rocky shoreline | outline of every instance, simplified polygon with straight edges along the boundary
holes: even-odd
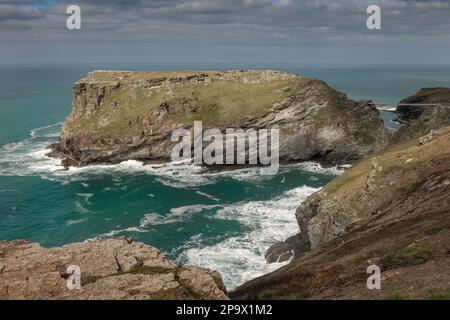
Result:
[[[358,163],[316,193],[308,197],[295,212],[300,232],[283,242],[275,244],[266,251],[266,259],[269,263],[291,260],[287,266],[270,274],[246,283],[230,295],[235,299],[321,299],[325,298],[340,299],[438,298],[450,299],[450,273],[449,266],[450,235],[448,231],[450,216],[450,111],[446,104],[450,95],[450,89],[439,88],[439,98],[432,94],[436,88],[422,90],[401,102],[399,114],[409,113],[403,120],[404,125],[395,135],[391,145],[384,150]],[[372,291],[365,289],[366,267],[376,262],[385,272],[383,279],[387,286],[383,291]],[[405,103],[415,103],[418,98],[426,96],[419,101],[434,103],[425,107],[412,105],[405,109]]]
[[[295,214],[299,227],[299,234],[269,248],[266,253],[268,263],[291,260],[285,267],[250,281],[228,294],[218,273],[204,268],[177,265],[169,261],[156,249],[126,238],[73,244],[53,249],[45,249],[25,241],[0,241],[0,299],[228,299],[228,295],[233,299],[339,299],[450,298],[450,118],[450,88],[423,89],[402,101],[397,108],[403,127],[392,135],[384,127],[378,111],[370,102],[355,102],[319,81],[283,72],[240,70],[225,72],[156,72],[98,71],[75,83],[72,111],[64,123],[59,143],[53,145],[50,156],[62,158],[65,167],[119,162],[132,159],[150,163],[167,162],[171,145],[169,134],[175,128],[191,129],[190,121],[201,118],[206,121],[206,127],[270,128],[278,127],[282,133],[280,148],[280,162],[295,162],[312,160],[331,165],[353,163],[351,168],[300,204]],[[383,271],[383,290],[370,291],[366,289],[367,266],[377,264]],[[64,269],[69,265],[79,265],[82,271],[82,290],[67,290]],[[263,95],[260,100],[246,94],[242,103],[255,106],[245,110],[234,100],[236,92]],[[416,106],[416,103],[433,105],[428,107]]]

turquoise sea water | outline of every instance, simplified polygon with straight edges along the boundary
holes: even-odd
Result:
[[[27,239],[38,242],[47,247],[57,246],[76,241],[126,235],[159,248],[175,261],[209,267],[220,271],[228,287],[232,288],[251,278],[277,268],[280,264],[266,265],[263,255],[268,246],[295,233],[297,229],[294,213],[299,203],[339,173],[335,168],[324,169],[312,162],[282,167],[276,176],[264,177],[253,169],[219,173],[203,173],[200,168],[184,165],[168,165],[156,167],[146,167],[132,160],[118,165],[62,170],[57,161],[45,157],[46,145],[57,141],[61,122],[70,111],[71,87],[75,81],[93,69],[199,69],[268,68],[285,70],[325,80],[332,86],[357,99],[371,99],[379,103],[395,103],[422,87],[437,86],[450,86],[450,67],[369,67],[270,65],[158,65],[8,66],[0,66],[0,239]],[[387,126],[393,126],[391,113],[383,113]]]

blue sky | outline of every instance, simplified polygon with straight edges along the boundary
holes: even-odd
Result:
[[[337,1],[317,0],[116,0],[41,1],[20,0],[0,0],[0,63],[62,62],[67,63],[94,62],[170,62],[174,63],[219,62],[363,63],[394,63],[449,64],[450,48],[450,0],[341,0]],[[66,30],[66,7],[72,4],[80,5],[82,13],[82,29],[75,31]],[[367,9],[368,4],[378,4],[382,10],[382,30],[371,31],[366,29]]]

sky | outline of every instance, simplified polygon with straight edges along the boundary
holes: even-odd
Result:
[[[360,64],[393,63],[450,64],[450,0],[327,0],[93,0],[13,0],[0,0],[0,64],[47,63],[207,63],[222,62],[287,63]],[[81,30],[70,30],[66,29],[67,7],[75,4],[81,7]],[[367,30],[366,21],[369,16],[366,11],[371,3],[381,7],[381,30]]]

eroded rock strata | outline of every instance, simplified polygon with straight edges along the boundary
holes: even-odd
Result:
[[[404,125],[394,134],[394,142],[404,141],[426,135],[430,131],[442,128],[450,125],[450,88],[444,88],[424,88],[412,95],[402,100],[397,107],[398,116],[397,120]]]
[[[75,243],[58,248],[48,249],[43,248],[38,244],[25,241],[0,241],[0,299],[98,299],[102,300],[135,299],[227,299],[226,291],[219,274],[212,270],[191,266],[180,266],[168,260],[159,250],[144,244],[135,242],[128,238],[123,238],[81,243]],[[81,271],[81,290],[75,289],[69,290],[66,284],[67,275],[66,271],[68,267],[73,265],[79,266]]]
[[[59,143],[52,146],[54,150],[51,155],[65,158],[63,164],[67,166],[103,163],[115,163],[130,159],[146,161],[170,162],[170,153],[174,144],[169,140],[173,130],[179,128],[191,129],[195,120],[203,120],[203,129],[214,127],[223,130],[227,128],[280,128],[280,160],[285,162],[314,160],[332,164],[351,162],[381,149],[387,142],[385,129],[376,108],[366,101],[356,102],[348,99],[345,94],[335,91],[322,81],[306,78],[286,72],[241,70],[225,72],[205,71],[142,72],[120,71],[95,71],[78,81],[73,88],[73,103],[71,112],[63,124]]]
[[[375,298],[379,299],[400,298],[441,298],[450,299],[450,191],[450,127],[435,131],[432,137],[415,139],[393,146],[374,156],[357,164],[318,192],[309,197],[298,209],[296,214],[301,230],[300,234],[273,248],[268,252],[268,257],[273,261],[290,258],[294,252],[296,257],[286,266],[272,273],[244,284],[231,295],[235,298],[272,299]],[[377,264],[382,270],[382,290],[368,290],[366,286],[367,266]]]

